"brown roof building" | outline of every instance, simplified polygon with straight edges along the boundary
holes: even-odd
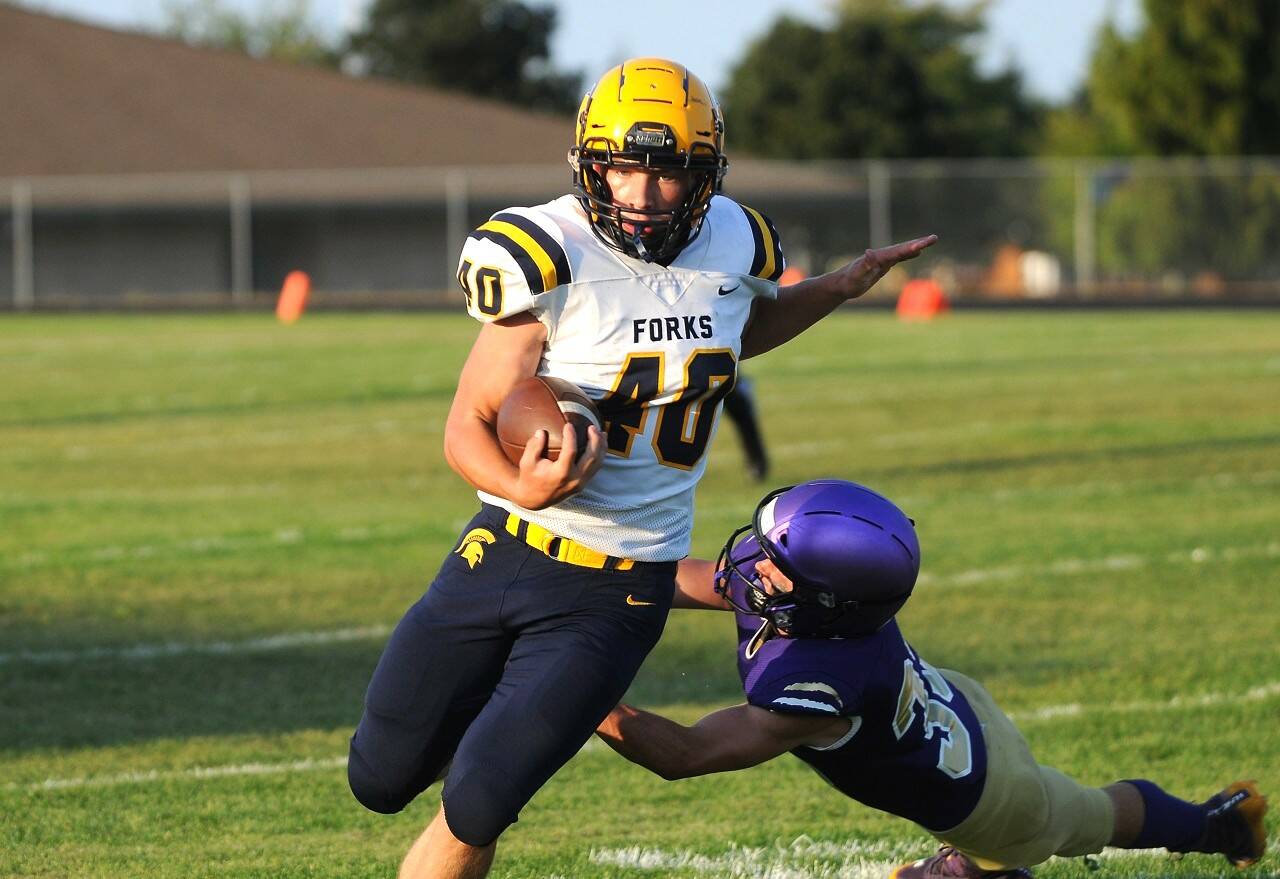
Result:
[[[0,4],[0,178],[46,175],[366,168],[562,163],[572,135],[569,118],[535,113],[466,95],[372,79],[350,77],[326,69],[253,59],[236,53],[193,47],[178,41],[111,30]]]
[[[0,307],[30,308],[67,302],[175,301],[181,295],[213,301],[267,299],[291,269],[305,269],[321,294],[366,295],[381,301],[414,301],[452,289],[457,256],[467,232],[504,207],[542,202],[570,190],[570,174],[564,157],[572,139],[572,120],[464,95],[190,46],[179,41],[93,26],[12,6],[0,0]],[[843,241],[851,204],[865,189],[860,174],[735,159],[731,131],[729,191],[779,218],[790,211],[803,212],[806,227],[829,230]],[[787,243],[794,256],[804,243],[793,234]]]
[[[0,303],[25,308],[64,301],[124,302],[233,294],[240,303],[278,288],[283,275],[295,267],[310,271],[319,291],[411,296],[447,287],[462,237],[492,211],[516,201],[540,201],[567,189],[571,120],[464,95],[190,46],[175,40],[93,26],[8,5],[0,0]]]

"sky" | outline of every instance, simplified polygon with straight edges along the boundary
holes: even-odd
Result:
[[[715,90],[725,85],[733,62],[742,54],[745,44],[764,32],[781,13],[820,23],[829,13],[827,0],[648,0],[641,4],[629,4],[627,13],[610,13],[621,5],[604,0],[549,0],[558,9],[559,26],[553,38],[553,64],[558,68],[582,70],[589,81],[626,56],[653,55],[672,58],[686,64]],[[1138,24],[1140,0],[989,0],[987,15],[987,36],[981,48],[983,68],[991,71],[1013,66],[1022,71],[1030,93],[1054,102],[1067,99],[1082,82],[1096,30],[1108,17],[1127,32]],[[155,28],[164,21],[164,0],[19,0],[24,5],[97,23],[136,28]],[[315,22],[327,33],[337,35],[360,21],[368,0],[309,0]],[[219,0],[248,11],[262,8],[265,0]],[[966,0],[943,0],[956,8],[972,5]],[[548,0],[528,0],[533,5],[544,5]]]

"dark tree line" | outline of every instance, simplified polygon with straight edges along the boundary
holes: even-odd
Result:
[[[350,36],[347,51],[366,73],[428,85],[454,89],[527,107],[566,111],[576,110],[581,96],[581,74],[555,71],[550,64],[550,39],[556,26],[555,8],[530,5],[512,0],[374,0],[363,27]]]
[[[983,36],[982,3],[960,10],[933,0],[839,0],[829,24],[821,25],[782,16],[746,47],[721,95],[736,152],[787,158],[949,157],[1035,155],[1239,155],[1280,153],[1280,4],[1272,0],[1144,0],[1142,26],[1126,37],[1108,22],[1098,34],[1086,82],[1068,106],[1051,108],[1029,96],[1016,69],[984,74],[978,62],[978,40]],[[169,0],[169,32],[194,42],[222,46],[260,56],[340,66],[350,71],[452,89],[525,106],[567,112],[575,110],[585,83],[582,72],[557,70],[550,60],[550,41],[558,21],[554,7],[515,0],[375,0],[354,32],[326,42],[310,19],[307,0],[276,0],[252,18],[218,0]],[[698,58],[682,59],[696,71]]]
[[[1011,70],[988,76],[980,73],[974,41],[983,32],[979,8],[956,11],[935,3],[917,5],[889,0],[843,0],[830,28],[784,17],[750,46],[735,68],[724,95],[727,123],[735,133],[735,144],[761,156],[799,158],[853,158],[1003,156],[1026,154],[1033,147],[1040,114],[1037,104],[1025,94],[1019,73]]]
[[[340,67],[350,72],[451,89],[523,106],[566,113],[575,110],[581,97],[582,74],[555,70],[550,61],[550,39],[556,27],[556,9],[512,0],[374,0],[363,23],[352,33],[328,41],[310,15],[308,0],[275,0],[252,16],[219,0],[169,0],[165,7],[165,32],[195,44],[240,51],[258,57]]]

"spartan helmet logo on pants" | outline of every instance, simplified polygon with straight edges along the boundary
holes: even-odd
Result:
[[[469,568],[473,569],[483,561],[485,544],[493,544],[496,538],[493,533],[486,529],[476,528],[468,532],[464,537],[455,553],[460,555],[468,562]]]

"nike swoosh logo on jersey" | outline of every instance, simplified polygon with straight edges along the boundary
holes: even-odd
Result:
[[[721,296],[726,295],[738,289],[741,285],[739,284],[727,289],[721,285],[718,289],[717,293]]]
[[[629,593],[626,598],[626,603],[631,606],[651,606],[655,605],[655,602],[639,600],[635,599],[633,595]]]

